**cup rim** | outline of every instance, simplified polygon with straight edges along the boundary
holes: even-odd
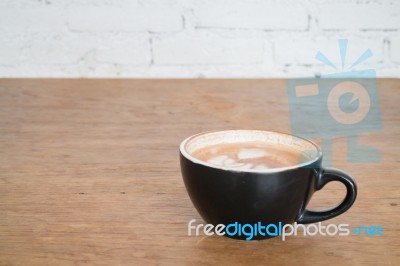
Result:
[[[181,142],[179,148],[181,155],[190,161],[197,164],[216,169],[227,171],[239,172],[254,173],[273,173],[296,169],[311,165],[321,159],[323,155],[321,149],[317,144],[310,140],[299,136],[288,133],[277,131],[264,130],[242,129],[229,129],[227,130],[218,130],[206,131],[195,134],[188,137]],[[186,144],[191,140],[195,138],[200,136],[215,133],[232,132],[237,131],[256,132],[274,134],[284,135],[294,137],[307,142],[311,144],[316,149],[317,155],[312,159],[306,161],[302,163],[295,164],[290,166],[266,169],[235,169],[227,167],[214,165],[205,161],[196,158],[189,153],[186,149]]]

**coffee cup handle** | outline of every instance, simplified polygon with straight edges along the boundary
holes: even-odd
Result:
[[[328,183],[332,181],[338,181],[344,184],[346,188],[347,192],[345,197],[342,203],[338,206],[328,210],[324,211],[312,211],[305,209],[297,221],[297,223],[305,224],[318,222],[326,220],[337,216],[343,213],[349,209],[353,204],[356,198],[357,194],[357,187],[355,181],[349,175],[342,171],[335,169],[331,168],[321,169],[316,175],[317,176],[315,186],[316,191],[321,189]]]

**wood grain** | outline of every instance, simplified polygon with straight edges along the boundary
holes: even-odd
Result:
[[[239,241],[221,237],[187,237],[187,224],[190,219],[202,221],[189,199],[181,178],[178,159],[178,144],[186,137],[200,131],[237,128],[274,130],[290,132],[289,112],[284,80],[58,80],[2,79],[0,83],[0,265],[213,265],[217,264],[284,265],[400,265],[400,181],[399,177],[400,153],[399,143],[400,139],[400,80],[390,79],[379,80],[379,93],[383,125],[383,130],[362,136],[362,141],[375,146],[381,151],[382,162],[375,164],[352,164],[346,162],[346,140],[339,137],[334,140],[334,166],[345,170],[352,174],[358,182],[359,192],[355,205],[345,214],[323,223],[347,223],[354,227],[362,225],[379,225],[385,229],[383,237],[354,236],[340,237],[306,236],[290,237],[284,242],[278,238],[261,241]],[[338,203],[343,196],[343,187],[339,184],[330,184],[314,196],[310,207],[327,207]]]

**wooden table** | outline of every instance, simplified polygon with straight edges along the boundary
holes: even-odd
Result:
[[[14,80],[2,79],[0,83],[0,265],[81,265],[85,264],[108,265],[223,265],[243,264],[264,265],[282,264],[293,265],[400,265],[400,179],[399,175],[400,155],[400,80],[390,79],[379,80],[378,84],[383,126],[381,131],[364,135],[362,140],[377,147],[381,151],[382,161],[376,164],[352,164],[345,161],[346,140],[339,137],[334,140],[334,166],[345,170],[352,174],[358,182],[359,192],[355,205],[345,214],[323,223],[347,223],[354,227],[378,225],[384,228],[384,236],[351,236],[344,237],[304,236],[290,237],[284,242],[279,238],[261,241],[238,241],[223,237],[188,237],[186,224],[192,219],[203,222],[188,197],[180,173],[178,157],[178,144],[186,137],[200,131],[237,128],[274,130],[290,132],[290,121],[284,80],[80,80],[24,79]],[[340,184],[331,183],[322,191],[314,195],[310,207],[332,206],[342,199],[344,192]]]

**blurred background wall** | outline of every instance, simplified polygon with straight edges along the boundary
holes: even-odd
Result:
[[[301,1],[289,0],[283,1],[263,0],[28,0],[0,0],[0,77],[181,77],[286,77],[309,76],[350,70],[352,63],[369,48],[374,55],[351,70],[376,69],[378,77],[400,77],[400,1],[376,0],[308,0]],[[346,62],[342,67],[337,39],[348,39]],[[319,50],[334,64],[338,65],[337,69],[323,64],[314,57]]]

